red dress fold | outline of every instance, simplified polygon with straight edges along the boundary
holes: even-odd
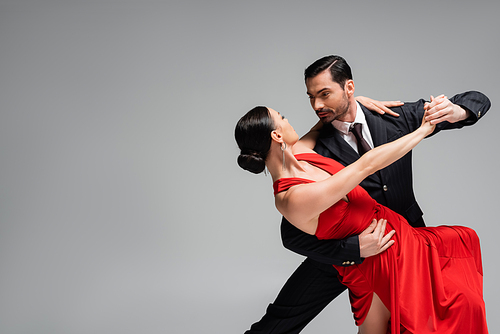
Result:
[[[375,219],[387,219],[386,234],[395,229],[394,245],[379,255],[367,258],[361,264],[346,267],[336,266],[341,282],[349,288],[349,296],[356,325],[362,324],[370,308],[373,294],[376,293],[391,313],[390,334],[403,333],[488,333],[483,296],[483,274],[479,239],[474,230],[461,226],[447,226],[412,228],[403,217],[391,210],[379,204],[361,187],[357,186],[347,195],[349,202],[339,201],[320,215],[316,235],[318,239],[340,239],[359,234]],[[333,174],[344,168],[341,164],[333,160],[314,153],[297,154],[296,159],[305,161]],[[295,185],[314,182],[310,180],[297,178],[285,178],[276,181],[273,186],[276,194]]]

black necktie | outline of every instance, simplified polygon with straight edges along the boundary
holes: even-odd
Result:
[[[357,143],[358,152],[361,157],[364,153],[365,153],[371,149],[371,148],[362,135],[362,124],[360,123],[356,123],[350,128],[349,132],[350,130],[354,135],[356,139]]]

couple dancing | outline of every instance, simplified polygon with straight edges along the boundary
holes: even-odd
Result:
[[[411,165],[411,150],[423,139],[445,128],[457,128],[474,122],[489,109],[489,100],[479,92],[465,93],[452,98],[453,103],[443,96],[432,98],[430,105],[422,101],[400,107],[400,117],[380,116],[368,112],[354,100],[354,85],[349,66],[340,56],[327,56],[313,63],[305,72],[307,90],[313,106],[321,120],[310,132],[300,139],[285,118],[270,108],[256,107],[241,118],[236,127],[235,136],[241,151],[238,161],[241,167],[255,173],[261,173],[266,166],[273,177],[276,207],[293,226],[283,225],[284,234],[293,235],[291,242],[305,254],[333,264],[328,270],[307,260],[294,273],[260,322],[253,325],[249,333],[298,333],[318,312],[348,286],[353,314],[360,333],[397,333],[406,331],[412,333],[487,333],[484,303],[482,296],[482,263],[478,237],[472,229],[458,226],[423,227],[414,228],[408,224],[422,226],[421,212],[415,202],[411,186],[411,169],[404,170],[404,166]],[[341,121],[365,123],[360,134],[349,135],[349,125]],[[333,130],[337,121],[347,127],[344,132]],[[345,163],[347,167],[321,155],[329,155]],[[394,185],[400,191],[393,194],[386,184]],[[326,151],[347,155],[343,160]]]

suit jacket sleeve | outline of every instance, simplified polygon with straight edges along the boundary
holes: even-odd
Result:
[[[491,105],[490,101],[486,95],[476,91],[469,91],[464,93],[458,94],[450,98],[451,102],[458,105],[467,110],[470,111],[470,116],[465,120],[456,123],[442,122],[437,125],[435,130],[431,135],[431,136],[442,130],[457,129],[474,124],[487,113]],[[397,108],[391,108],[396,112],[400,114],[406,120],[408,128],[406,133],[416,130],[421,124],[424,113],[424,106],[425,100],[421,99],[415,102],[406,103],[402,106]]]
[[[345,266],[362,263],[363,259],[360,257],[359,242],[358,235],[341,240],[332,239],[330,240],[318,240],[315,236],[307,234],[297,228],[283,218],[281,226],[281,234],[284,247],[294,252],[311,258],[319,262],[332,265]]]
[[[481,117],[485,115],[491,106],[491,103],[487,96],[479,92],[475,91],[471,91],[453,96],[450,100],[452,102],[471,112],[471,114],[469,118],[463,121],[459,122],[462,126],[475,124]]]
[[[349,265],[353,263],[360,264],[363,260],[360,256],[358,236],[354,236],[341,240],[319,240],[314,236],[309,235],[299,230],[283,218],[281,226],[281,234],[284,247],[292,251],[311,258],[322,263],[340,265]],[[471,112],[469,119],[456,123],[443,122],[437,125],[434,132],[431,136],[442,130],[458,128],[474,124],[485,115],[491,105],[489,99],[482,93],[475,91],[470,91],[453,96],[450,101]],[[401,115],[399,118],[390,118],[396,127],[401,130],[401,135],[411,132],[418,128],[421,124],[424,111],[424,106],[425,100],[422,99],[418,101],[404,104],[403,106],[392,109]]]

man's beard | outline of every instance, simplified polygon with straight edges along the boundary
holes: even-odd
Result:
[[[350,106],[350,102],[344,92],[344,97],[343,101],[344,103],[338,108],[337,109],[337,113],[334,118],[334,120],[336,120],[343,121],[346,115],[348,114]]]
[[[336,107],[336,112],[333,112],[333,110],[329,108],[324,108],[319,111],[320,112],[328,112],[332,114],[328,116],[320,119],[324,124],[327,124],[332,122],[335,120],[343,121],[343,120],[348,113],[350,108],[350,102],[345,93],[344,91],[344,95],[342,100],[342,104],[337,108]]]

